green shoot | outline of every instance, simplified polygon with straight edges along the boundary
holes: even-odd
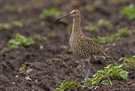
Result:
[[[85,5],[84,9],[90,12],[92,12],[96,10],[96,7],[94,5],[88,4],[86,5]]]
[[[0,23],[0,30],[4,30],[2,29],[8,30],[12,28],[10,24],[8,23]]]
[[[17,6],[13,5],[7,5],[9,4],[5,5],[3,8],[3,11],[9,12],[13,12],[17,11]]]
[[[27,22],[31,24],[38,22],[40,20],[37,18],[30,18],[26,20],[28,21]]]
[[[8,30],[9,30],[13,28],[14,27],[23,27],[23,23],[19,21],[13,21],[11,24],[7,23],[0,23],[0,30],[5,30],[3,29]]]
[[[128,58],[124,57],[119,60],[122,60],[123,59],[126,67],[129,69],[134,69],[135,67],[135,55],[130,58]]]
[[[60,87],[57,88],[52,91],[63,91],[70,90],[74,89],[75,85],[75,82],[71,81],[67,81],[65,80],[61,83]]]
[[[53,38],[57,35],[53,32],[49,33],[48,33],[47,37],[52,38]]]
[[[34,35],[34,38],[40,41],[47,40],[47,38],[43,36],[39,35]]]
[[[117,30],[118,32],[114,34],[113,34],[110,36],[100,37],[99,35],[97,38],[93,38],[94,40],[100,43],[104,43],[102,44],[116,40],[120,40],[122,36],[132,35],[131,34],[133,33],[132,30],[127,29],[129,28],[122,28]]]
[[[19,34],[16,34],[15,38],[9,40],[8,44],[8,48],[12,49],[16,49],[20,47],[21,46],[27,47],[28,46],[36,44],[35,43],[33,39],[31,38],[26,38],[26,37]]]
[[[44,1],[42,0],[30,0],[30,2],[34,3],[38,3]]]
[[[132,3],[131,5],[123,7],[123,8],[120,13],[121,16],[124,16],[131,20],[135,19],[135,7]]]
[[[117,4],[117,5],[121,4],[125,4],[128,0],[109,0],[107,1],[111,4]]]
[[[104,44],[111,41],[118,40],[120,39],[119,35],[115,34],[114,35],[102,37],[98,36],[97,38],[93,38],[94,40],[100,43]]]
[[[98,32],[100,28],[99,25],[95,24],[90,24],[86,26],[85,25],[84,29],[89,31],[92,32]]]
[[[125,28],[121,28],[117,30],[119,35],[122,36],[127,36],[133,34],[133,31],[128,29],[126,26]]]
[[[101,26],[105,26],[109,28],[112,28],[113,26],[111,22],[107,20],[102,19],[100,20],[99,20],[97,24],[101,27]]]
[[[43,9],[41,14],[39,16],[40,19],[44,19],[48,17],[54,17],[52,16],[58,17],[64,15],[64,13],[60,11],[55,8],[51,8],[47,9]]]
[[[102,20],[99,20],[96,24],[92,24],[90,23],[89,25],[85,26],[84,25],[84,29],[92,32],[97,32],[101,29],[99,28],[103,26],[110,28],[112,28],[112,23],[109,21],[101,19]]]
[[[22,46],[26,47],[32,45],[36,44],[35,43],[35,41],[31,38],[26,38],[26,37],[19,34],[16,34],[15,38],[9,40],[8,42],[8,46],[4,48],[0,51],[1,53],[5,53],[18,48]]]
[[[19,27],[23,27],[23,23],[19,21],[13,21],[12,24],[12,26]]]
[[[127,71],[122,69],[123,65],[124,64],[117,65],[115,66],[111,64],[109,65],[102,70],[99,70],[95,75],[94,74],[92,78],[89,78],[89,83],[92,84],[99,84],[110,85],[108,84],[112,85],[112,81],[110,81],[115,79],[119,80],[123,80],[127,79],[128,75],[128,72]]]

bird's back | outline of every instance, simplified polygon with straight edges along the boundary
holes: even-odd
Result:
[[[81,35],[80,35],[73,37],[71,36],[70,40],[70,44],[71,48],[75,54],[76,54],[81,58],[87,58],[91,56],[107,56],[105,52],[104,52],[102,47],[91,39],[91,38],[88,37],[83,34]]]

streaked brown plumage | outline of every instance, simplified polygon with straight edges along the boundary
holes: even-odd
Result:
[[[80,25],[81,19],[81,15],[79,10],[73,10],[69,13],[71,14],[68,14],[58,19],[52,23],[52,24],[58,20],[70,15],[71,16],[73,17],[73,21],[72,32],[70,37],[69,44],[73,52],[77,55],[83,60],[85,68],[85,79],[86,77],[85,81],[87,82],[88,81],[90,66],[89,62],[93,56],[95,58],[96,56],[100,56],[104,58],[105,59],[110,57],[105,53],[100,45],[95,42],[90,38],[85,35],[82,31]]]

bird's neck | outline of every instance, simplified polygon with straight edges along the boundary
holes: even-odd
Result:
[[[78,17],[74,17],[73,20],[72,33],[73,34],[81,34],[82,33],[80,24],[81,22],[81,17],[79,15]]]

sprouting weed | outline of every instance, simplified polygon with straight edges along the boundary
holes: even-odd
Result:
[[[110,35],[103,37],[98,36],[97,38],[93,38],[94,40],[100,43],[104,43],[102,44],[116,40],[120,40],[122,36],[127,36],[133,34],[132,30],[130,30],[126,27],[124,28],[119,29],[118,28],[117,33],[113,34],[109,36]]]
[[[53,38],[57,35],[53,32],[49,33],[48,33],[47,37],[52,38]]]
[[[108,28],[112,28],[112,26],[113,26],[111,22],[106,20],[100,19],[102,20],[100,20],[96,23],[94,24],[90,23],[89,25],[85,26],[84,25],[84,29],[92,32],[99,32],[100,28],[103,26],[107,27]]]
[[[125,66],[126,67],[130,69],[134,69],[135,67],[135,55],[130,58],[124,57],[119,60],[124,60]]]
[[[122,36],[127,36],[133,34],[133,31],[129,29],[126,27],[125,28],[121,28],[117,30],[119,35]]]
[[[124,16],[131,20],[135,19],[135,6],[132,4],[131,4],[128,6],[123,7],[123,8],[120,13],[121,16]]]
[[[34,35],[34,38],[40,41],[46,40],[48,39],[44,36],[38,35]]]
[[[42,12],[39,16],[40,19],[44,19],[48,17],[54,17],[52,16],[57,17],[64,15],[64,12],[62,12],[58,10],[55,8],[51,8],[47,9],[43,9]]]
[[[107,1],[111,4],[117,4],[117,5],[121,4],[125,4],[128,0],[109,0]]]
[[[75,85],[75,82],[71,81],[67,81],[65,80],[61,83],[60,87],[57,88],[52,91],[63,91],[70,90],[74,89]]]
[[[0,30],[9,30],[15,27],[23,27],[23,23],[20,21],[12,21],[10,25],[10,23],[0,23]]]
[[[0,30],[4,30],[2,29],[8,30],[12,28],[12,26],[8,23],[0,23]]]
[[[84,6],[84,9],[90,12],[92,12],[96,10],[96,7],[95,6],[91,4],[88,4]]]
[[[26,38],[26,37],[19,34],[16,34],[15,38],[9,40],[7,44],[7,47],[5,47],[0,51],[1,53],[5,53],[18,48],[22,46],[27,47],[35,44],[35,41],[31,38]]]
[[[105,26],[109,28],[112,28],[113,26],[111,22],[111,21],[106,20],[102,19],[100,20],[96,23],[100,26]]]
[[[3,8],[3,11],[8,12],[13,12],[17,11],[18,6],[6,4]]]
[[[103,70],[96,71],[98,72],[94,75],[93,76],[92,78],[89,78],[89,83],[92,84],[99,84],[110,85],[108,84],[112,85],[112,81],[111,80],[115,79],[119,80],[123,80],[127,79],[128,75],[128,71],[122,69],[123,65],[124,64],[117,65],[113,65],[112,64],[108,65],[106,68],[105,66]]]
[[[26,38],[26,37],[19,34],[16,34],[15,38],[9,40],[8,44],[8,48],[12,49],[16,49],[20,47],[21,46],[27,47],[28,46],[36,44],[35,43],[35,41],[31,38]]]
[[[12,24],[12,26],[17,27],[23,27],[23,23],[20,21],[13,21]]]
[[[90,24],[86,26],[85,25],[84,29],[92,32],[98,32],[100,29],[99,25],[95,24]]]

